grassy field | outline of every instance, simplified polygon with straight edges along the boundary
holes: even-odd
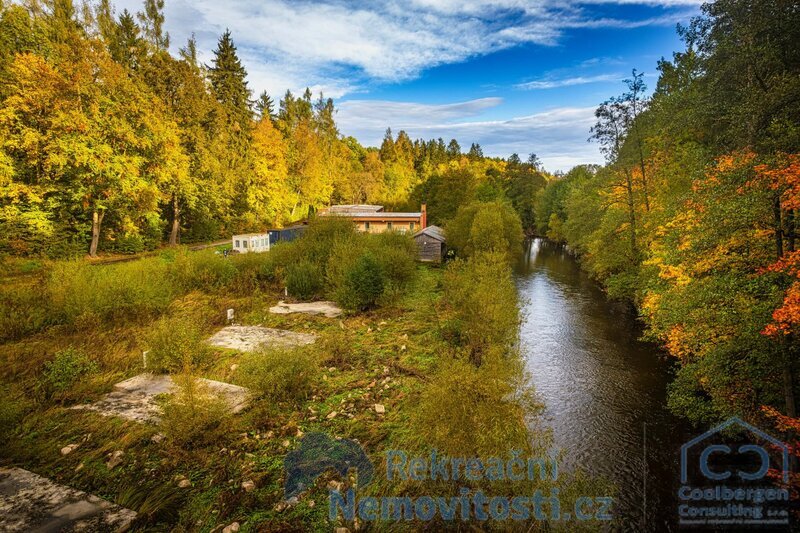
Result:
[[[547,433],[535,428],[538,405],[527,393],[517,356],[506,346],[518,320],[516,298],[507,265],[489,260],[457,263],[453,268],[410,264],[410,272],[397,256],[389,267],[357,259],[382,245],[359,240],[342,248],[352,262],[345,269],[337,259],[337,244],[322,253],[320,243],[226,259],[212,251],[173,250],[132,262],[95,266],[79,262],[5,261],[2,266],[3,286],[0,299],[7,309],[0,352],[0,425],[0,465],[16,465],[138,511],[135,527],[142,530],[214,531],[238,521],[244,531],[330,531],[340,525],[354,530],[357,524],[328,520],[328,486],[346,487],[351,481],[329,471],[291,505],[284,503],[284,458],[309,431],[358,441],[375,465],[376,481],[364,489],[366,494],[407,495],[454,489],[437,483],[388,482],[385,478],[385,449],[404,449],[427,454],[431,446],[454,455],[487,456],[517,449],[531,453],[548,445]],[[161,355],[159,366],[179,376],[191,375],[250,387],[254,393],[249,408],[239,415],[222,415],[207,406],[165,398],[162,425],[138,423],[70,407],[97,400],[118,382],[143,372],[142,350]],[[268,308],[285,298],[281,259],[292,265],[301,250],[315,273],[327,265],[326,283],[347,283],[355,272],[371,281],[368,269],[389,273],[377,302],[348,311],[341,318],[270,314]],[[228,308],[234,308],[238,322],[318,335],[313,347],[248,354],[211,347],[202,342],[225,325]],[[585,491],[591,484],[578,478],[557,481],[565,500]],[[533,484],[507,484],[493,488],[510,495],[554,486],[553,482]],[[414,530],[427,524],[383,522],[365,525],[372,530]],[[315,290],[334,295],[342,292],[334,285]],[[482,524],[484,528],[506,530],[506,524]],[[439,524],[438,528],[464,528],[464,524]],[[64,456],[61,448],[77,444],[77,448]],[[491,328],[503,323],[503,336]],[[376,413],[375,404],[384,405],[385,413]]]

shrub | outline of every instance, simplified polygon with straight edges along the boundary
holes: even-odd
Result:
[[[0,385],[0,428],[4,428],[0,433],[0,445],[3,445],[5,440],[10,438],[13,430],[31,408],[31,402],[26,398],[26,394],[22,391],[11,387],[13,386]]]
[[[51,301],[39,285],[33,285],[10,284],[0,286],[0,307],[4,310],[0,315],[0,341],[14,340],[39,331],[58,321],[58,317],[53,314],[51,307]]]
[[[184,317],[163,317],[156,321],[147,338],[147,343],[149,350],[147,363],[148,369],[157,372],[173,373],[202,366],[207,360],[211,353],[211,349],[203,340],[203,333],[195,321]]]
[[[374,306],[383,293],[385,285],[385,275],[381,266],[371,253],[365,253],[359,257],[345,273],[343,282],[336,294],[338,303],[347,309],[356,310],[363,310]]]
[[[211,290],[223,288],[233,281],[237,274],[237,270],[235,264],[221,255],[208,250],[194,252],[184,251],[177,255],[172,266],[172,276],[183,290]]]
[[[159,258],[147,258],[129,262],[104,266],[93,266],[81,261],[60,262],[55,265],[48,283],[48,292],[51,298],[51,306],[61,322],[73,324],[77,318],[86,313],[91,313],[102,319],[109,320],[136,317],[147,317],[159,314],[166,309],[176,294],[176,289],[169,275],[166,262]]]
[[[53,396],[58,396],[74,386],[83,378],[97,372],[99,365],[82,352],[71,347],[64,350],[57,352],[52,360],[46,362],[42,376],[42,382],[48,395]]]
[[[425,449],[437,449],[444,455],[459,457],[502,457],[514,449],[527,451],[531,450],[531,439],[524,419],[542,409],[525,391],[521,363],[515,355],[496,350],[492,356],[487,356],[485,364],[479,368],[466,361],[458,359],[443,360],[430,382],[425,387],[411,412],[411,438],[416,446]]]
[[[302,260],[288,266],[286,269],[285,284],[289,294],[300,299],[311,299],[322,292],[323,276],[320,268],[315,264],[307,260]]]
[[[519,324],[518,295],[503,253],[498,252],[491,254],[481,254],[466,260],[461,259],[453,262],[447,268],[444,278],[444,300],[447,311],[450,327],[457,338],[469,349],[471,358],[476,365],[480,365],[483,352],[494,346],[509,347],[515,343]]]
[[[251,353],[244,358],[238,370],[239,379],[242,384],[258,395],[272,400],[285,401],[298,401],[307,398],[319,373],[318,357],[311,347],[299,347],[291,349],[277,349],[273,348]]]
[[[216,442],[229,429],[230,414],[225,400],[215,394],[201,381],[188,374],[182,374],[173,377],[177,389],[175,393],[170,396],[162,407],[163,411],[161,422],[161,427],[168,438],[178,445],[183,446],[199,446]]]
[[[449,248],[454,249],[463,257],[468,257],[477,253],[488,252],[504,252],[510,260],[520,254],[523,237],[522,225],[519,216],[512,206],[502,201],[485,202],[475,202],[462,207],[458,211],[456,215],[445,227]]]
[[[356,356],[356,352],[353,345],[354,340],[352,335],[347,330],[333,329],[317,341],[316,345],[323,358],[324,364],[335,366],[341,368],[353,365],[361,361]]]

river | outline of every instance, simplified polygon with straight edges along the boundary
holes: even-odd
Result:
[[[576,260],[564,247],[545,240],[537,239],[530,242],[517,273],[518,288],[523,301],[523,321],[520,338],[522,353],[539,397],[545,403],[545,425],[552,428],[554,445],[565,454],[560,466],[568,470],[579,468],[591,475],[599,476],[613,483],[617,490],[614,512],[626,531],[666,531],[676,529],[680,446],[690,436],[685,427],[666,409],[666,387],[670,380],[669,363],[655,345],[640,341],[641,326],[626,306],[609,301],[600,287],[583,272]]]

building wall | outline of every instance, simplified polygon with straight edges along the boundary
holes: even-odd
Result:
[[[444,254],[444,245],[440,241],[423,235],[421,235],[415,238],[418,248],[419,260],[424,261],[430,261],[441,262]]]
[[[356,221],[358,231],[372,233],[382,233],[390,230],[409,233],[418,231],[421,228],[419,220],[413,221],[413,230],[411,227],[411,221],[392,221],[390,229],[389,222],[383,221]]]

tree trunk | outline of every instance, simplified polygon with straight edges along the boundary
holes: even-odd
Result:
[[[650,209],[648,188],[645,170],[645,163],[643,154],[643,150],[641,144],[641,140],[639,140],[638,146],[639,150],[640,168],[642,176],[643,195],[644,195],[645,210],[649,213]]]
[[[774,236],[775,242],[777,259],[782,258],[784,252],[783,245],[783,235],[781,211],[780,197],[777,193],[773,199],[774,232]]]
[[[180,208],[178,200],[177,195],[173,195],[173,213],[172,226],[169,239],[169,246],[176,246],[178,243],[178,239],[180,224]]]
[[[630,232],[630,242],[632,259],[635,259],[637,246],[636,245],[636,221],[634,203],[632,178],[630,172],[626,170],[625,172],[626,182],[627,198]]]
[[[92,234],[90,248],[89,253],[90,257],[96,257],[102,221],[104,217],[104,211],[99,211],[95,209],[92,214]]]

